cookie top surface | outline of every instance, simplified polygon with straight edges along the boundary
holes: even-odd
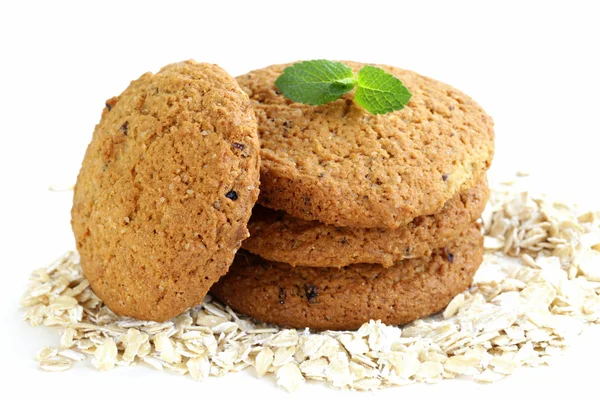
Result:
[[[282,210],[303,220],[316,220],[333,225],[372,228],[398,228],[418,216],[435,213],[454,195],[472,186],[489,166],[493,157],[494,139],[492,119],[469,97],[451,86],[406,70],[387,66],[379,66],[399,78],[414,96],[403,110],[383,115],[373,115],[354,103],[350,92],[337,101],[320,106],[314,106],[292,102],[278,92],[274,82],[288,64],[272,66],[237,77],[238,83],[249,94],[256,112],[261,142],[261,192],[259,203],[269,208]],[[366,64],[344,62],[356,71]]]
[[[386,267],[392,266],[395,261],[429,255],[434,250],[457,236],[482,215],[489,193],[485,176],[474,187],[451,198],[437,214],[417,217],[406,225],[396,229],[336,227],[315,221],[305,221],[289,215],[282,211],[276,211],[256,206],[248,226],[251,236],[242,243],[243,248],[267,260],[312,267],[341,267],[359,263],[381,264]]]
[[[390,268],[369,264],[358,264],[339,269],[330,268],[294,267],[285,264],[269,262],[250,254],[241,254],[237,256],[230,270],[210,291],[235,310],[263,321],[289,327],[302,328],[308,327],[319,330],[334,329],[356,329],[371,319],[394,325],[406,323],[439,311],[445,307],[456,295],[469,287],[483,257],[483,239],[478,227],[474,225],[444,247],[436,250],[428,257],[401,261]]]
[[[258,196],[259,176],[259,148],[255,115],[248,97],[225,71],[215,65],[187,61],[165,66],[157,74],[146,73],[132,83],[121,95],[108,101],[86,152],[75,188],[72,212],[72,225],[84,273],[97,295],[117,314],[158,321],[166,320],[201,302],[213,282],[226,273],[242,240],[249,236],[246,225]]]

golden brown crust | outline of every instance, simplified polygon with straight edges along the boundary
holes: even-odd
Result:
[[[482,215],[489,193],[485,177],[472,188],[455,196],[446,203],[440,212],[432,215],[418,217],[406,225],[397,229],[378,229],[338,227],[321,223],[317,221],[305,221],[291,216],[282,211],[276,211],[256,206],[248,226],[251,236],[242,243],[242,248],[267,260],[285,263],[295,266],[300,265],[314,267],[341,267],[358,263],[381,264],[385,267],[391,267],[395,261],[429,255],[435,249],[457,236]]]
[[[259,173],[259,149],[255,117],[247,96],[227,73],[215,65],[187,61],[166,66],[158,74],[145,73],[119,96],[108,101],[88,147],[76,185],[72,213],[72,223],[83,270],[96,294],[117,314],[158,321],[169,319],[201,301],[212,284],[226,272],[241,241],[248,236],[246,225],[258,195]]]
[[[403,324],[439,311],[445,307],[453,297],[469,287],[483,257],[483,238],[476,223],[453,242],[433,252],[431,256],[398,262],[395,266],[388,268],[376,265],[358,264],[340,269],[330,268],[294,267],[284,264],[266,261],[249,253],[238,254],[230,270],[211,290],[213,294],[236,310],[263,321],[289,327],[325,330],[355,329],[372,319],[393,325]]]
[[[290,215],[306,220],[317,220],[331,225],[370,228],[399,228],[418,216],[437,213],[450,198],[474,185],[490,165],[493,155],[493,124],[491,118],[468,96],[448,85],[406,70],[385,66],[380,66],[401,79],[414,96],[403,110],[383,115],[372,115],[352,102],[352,94],[347,94],[337,101],[320,106],[313,106],[291,102],[276,91],[274,82],[287,65],[275,65],[264,69],[253,71],[237,78],[240,85],[251,97],[257,115],[261,145],[261,191],[259,202],[266,207],[285,211]],[[346,62],[355,71],[365,64]]]

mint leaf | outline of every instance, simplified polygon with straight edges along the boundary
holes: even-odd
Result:
[[[325,60],[313,60],[297,63],[284,69],[283,73],[275,80],[275,85],[284,96],[296,102],[314,105],[319,105],[334,101],[357,86],[355,97],[355,102],[373,114],[383,114],[402,109],[409,101],[412,95],[399,79],[377,67],[371,66],[365,66],[359,71],[357,76],[353,73],[352,69],[342,63]]]
[[[358,73],[358,85],[355,96],[355,102],[373,114],[383,114],[397,110],[401,110],[409,101],[412,95],[399,79],[379,68],[372,66],[364,66]]]
[[[313,60],[298,63],[288,67],[282,73],[275,82],[276,87],[286,97],[296,102],[304,103],[314,105],[321,105],[335,100],[345,93],[351,90],[356,86],[357,80],[352,70],[347,66],[341,63],[324,60]]]

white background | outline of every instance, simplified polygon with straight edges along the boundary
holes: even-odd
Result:
[[[496,122],[497,150],[491,175],[508,180],[518,169],[532,172],[532,190],[555,193],[568,200],[600,208],[597,191],[598,173],[600,89],[599,62],[600,24],[594,2],[478,2],[448,1],[439,2],[317,1],[232,2],[215,0],[208,2],[115,2],[5,1],[0,4],[0,131],[1,288],[0,397],[8,393],[42,395],[46,398],[62,398],[64,393],[88,398],[136,396],[146,398],[176,396],[283,395],[271,381],[257,380],[250,370],[199,384],[188,378],[140,368],[122,368],[101,374],[85,363],[66,373],[40,373],[32,359],[41,345],[58,343],[58,336],[50,330],[29,328],[17,307],[31,270],[45,265],[74,246],[69,223],[71,192],[48,193],[49,183],[73,184],[85,149],[107,99],[120,93],[130,82],[146,71],[156,71],[165,64],[190,58],[219,64],[234,75],[275,63],[318,58],[341,59],[392,64],[445,81],[469,94],[491,114]],[[378,391],[377,397],[423,396],[508,397],[530,392],[538,397],[587,390],[594,396],[600,347],[597,330],[589,332],[552,367],[524,371],[493,386],[457,381]],[[349,395],[318,385],[307,385],[293,396],[327,396],[333,398]],[[371,398],[372,394],[353,394],[357,397]]]

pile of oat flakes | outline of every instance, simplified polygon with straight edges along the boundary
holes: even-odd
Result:
[[[456,296],[442,314],[399,328],[372,321],[353,332],[312,332],[284,329],[258,323],[236,313],[207,296],[203,304],[166,323],[145,322],[116,316],[95,296],[83,276],[75,252],[68,253],[49,267],[33,272],[29,289],[22,302],[27,309],[25,317],[33,326],[52,326],[61,329],[60,346],[42,348],[37,355],[41,370],[64,371],[91,355],[93,365],[102,370],[145,363],[155,369],[171,371],[199,380],[253,367],[258,375],[275,374],[278,384],[290,391],[296,390],[305,380],[322,380],[335,387],[362,390],[469,376],[480,382],[493,382],[511,374],[520,367],[545,365],[590,323],[600,324],[600,212],[579,214],[577,210],[561,203],[552,203],[523,191],[495,191],[483,216],[486,254],[471,290]]]

